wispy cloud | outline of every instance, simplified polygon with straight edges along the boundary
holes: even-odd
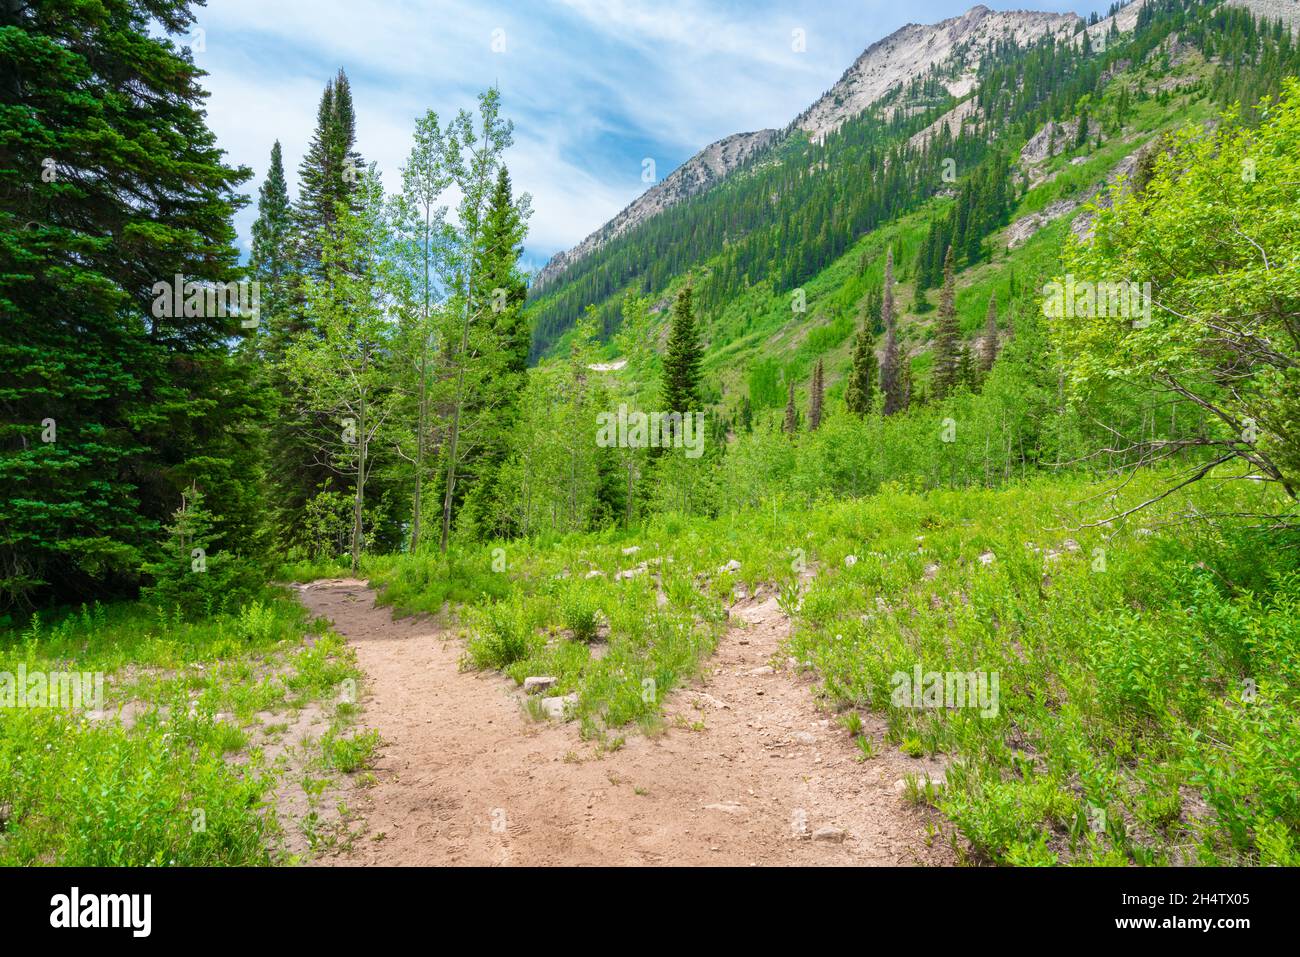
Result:
[[[369,4],[346,0],[218,0],[198,13],[207,48],[194,57],[208,73],[209,120],[232,160],[255,170],[249,193],[261,182],[273,141],[281,140],[292,187],[296,188],[296,165],[310,140],[321,88],[341,65],[352,80],[358,118],[358,146],[367,159],[377,162],[390,189],[396,188],[416,116],[431,108],[444,117],[473,106],[477,92],[496,84],[517,130],[507,159],[517,188],[533,193],[535,212],[525,256],[534,264],[579,241],[647,188],[640,178],[642,158],[653,157],[661,177],[705,145],[733,132],[782,126],[831,85],[866,46],[910,20],[928,22],[961,13],[970,5],[959,0],[920,0],[902,8],[892,0],[780,3],[770,0],[552,0],[546,3],[403,0]],[[1043,9],[1103,10],[1109,0],[1040,0]],[[250,207],[239,215],[240,235],[247,241],[255,211]],[[792,33],[802,29],[807,48],[794,50]]]

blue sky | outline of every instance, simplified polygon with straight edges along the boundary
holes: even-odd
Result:
[[[415,117],[431,107],[444,117],[473,106],[477,92],[494,83],[500,87],[505,111],[515,123],[515,144],[506,157],[517,189],[531,192],[534,210],[524,263],[535,269],[555,252],[574,245],[647,188],[641,177],[643,159],[653,157],[659,179],[707,144],[732,133],[785,125],[829,87],[868,45],[909,22],[933,22],[963,13],[973,0],[819,0],[779,3],[762,0],[534,0],[528,3],[455,0],[211,0],[198,11],[204,49],[193,54],[207,76],[209,122],[232,161],[255,170],[246,191],[256,197],[274,140],[281,140],[291,189],[296,194],[296,167],[310,139],[321,88],[341,65],[351,78],[358,117],[358,146],[367,160],[377,161],[390,190],[398,185],[398,170],[408,151]],[[1111,0],[984,0],[990,8],[1104,13]],[[247,242],[255,212],[253,202],[237,219],[242,242]],[[792,51],[792,30],[805,30],[806,52]]]

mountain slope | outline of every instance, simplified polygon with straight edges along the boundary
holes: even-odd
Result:
[[[712,187],[777,139],[778,131],[768,129],[754,132],[733,134],[708,146],[639,197],[608,222],[572,249],[556,254],[534,277],[534,288],[540,290],[560,276],[568,267],[603,247],[609,242],[671,206]]]
[[[1046,35],[1063,40],[1075,34],[1084,23],[1077,15],[1019,11],[995,12],[979,4],[965,14],[931,25],[910,24],[872,45],[846,71],[837,83],[782,131],[770,130],[734,134],[706,147],[572,249],[556,254],[534,278],[534,290],[539,293],[560,278],[568,269],[642,223],[678,203],[712,188],[768,147],[798,131],[817,141],[882,100],[892,89],[919,79],[941,64],[952,74],[943,85],[956,97],[970,92],[982,54],[995,44],[1008,41],[1024,47]]]
[[[1048,269],[1055,256],[1029,239],[1042,229],[1058,243],[1070,227],[1049,228],[1134,164],[1151,137],[1189,121],[1204,121],[1236,99],[1248,104],[1273,91],[1296,60],[1296,47],[1237,7],[1210,0],[1136,0],[1113,16],[1085,26],[1024,13],[1009,21],[980,10],[933,27],[965,36],[940,64],[921,68],[913,57],[905,68],[922,74],[890,86],[876,101],[850,116],[878,87],[856,67],[893,55],[884,41],[862,56],[832,93],[726,175],[566,262],[544,288],[532,290],[535,359],[549,353],[591,305],[605,338],[618,327],[625,292],[648,296],[655,316],[687,279],[693,283],[719,397],[746,395],[754,368],[773,382],[799,376],[821,350],[832,382],[847,361],[846,346],[872,284],[878,287],[885,244],[894,245],[900,319],[923,382],[934,289],[953,222],[959,230],[958,290],[992,261],[1019,275],[1033,274],[1026,256]],[[980,325],[991,287],[963,319],[968,332]],[[802,291],[805,311],[791,311],[792,296]],[[825,132],[814,140],[799,123]],[[642,379],[634,364],[622,377]]]

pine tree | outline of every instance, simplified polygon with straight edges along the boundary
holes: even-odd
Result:
[[[824,399],[824,367],[823,360],[819,358],[814,367],[810,394],[809,431],[816,431],[821,424]]]
[[[995,294],[990,297],[986,319],[984,334],[980,347],[979,364],[979,372],[985,377],[991,370],[996,359],[998,350],[997,302]]]
[[[864,328],[859,330],[855,338],[851,367],[845,390],[845,404],[848,412],[861,417],[869,413],[874,403],[874,394],[877,365],[872,335]]]
[[[674,305],[666,352],[663,363],[661,392],[663,411],[685,414],[699,410],[702,350],[692,306],[693,287],[688,283],[678,295]]]
[[[293,231],[293,268],[288,303],[270,346],[282,354],[284,344],[315,328],[317,321],[309,304],[309,284],[321,281],[334,264],[325,262],[324,249],[342,250],[335,227],[341,212],[357,209],[355,195],[365,165],[355,149],[355,118],[348,79],[342,69],[324,88],[318,108],[316,129],[299,167],[299,196],[292,209]],[[281,542],[286,545],[302,544],[307,526],[303,519],[309,504],[317,495],[339,493],[346,489],[336,471],[320,458],[318,437],[336,430],[338,425],[309,410],[309,397],[302,385],[282,370],[274,376],[279,394],[279,412],[271,432],[270,446]]]
[[[931,391],[933,399],[941,401],[954,392],[958,383],[958,370],[960,339],[960,331],[957,324],[955,306],[955,280],[952,247],[948,249],[944,266],[944,279],[938,315],[936,322],[934,344],[934,359]]]
[[[499,372],[504,378],[500,385],[502,391],[515,395],[521,386],[519,378],[526,373],[530,344],[530,330],[523,306],[527,291],[526,283],[518,266],[526,231],[525,220],[530,211],[527,199],[520,206],[514,202],[508,169],[501,165],[483,223],[476,255],[475,281],[479,288],[476,298],[489,304],[492,328],[496,343]]]
[[[286,331],[283,324],[289,304],[289,283],[291,278],[293,217],[282,160],[281,144],[277,139],[272,148],[267,176],[259,190],[258,216],[253,225],[250,264],[253,277],[260,285],[260,313],[258,331],[259,340],[264,343],[262,353],[273,362],[283,351]]]
[[[249,367],[232,359],[228,344],[242,334],[238,316],[168,314],[156,284],[233,282],[241,277],[232,218],[241,201],[235,190],[250,172],[227,166],[204,117],[200,73],[167,33],[184,33],[195,21],[187,3],[120,0],[111,4],[65,5],[7,3],[0,12],[0,213],[0,555],[0,602],[60,601],[134,592],[141,564],[158,555],[157,532],[173,510],[181,489],[200,479],[218,517],[213,527],[230,550],[249,550],[262,523],[261,465],[255,440],[263,412],[247,401]]]
[[[787,435],[794,435],[798,429],[798,412],[795,397],[795,386],[792,378],[788,385],[788,395],[784,419],[783,429]]]
[[[481,387],[466,406],[479,423],[475,446],[461,458],[465,474],[474,476],[474,485],[464,504],[469,520],[477,524],[479,533],[508,534],[511,530],[505,520],[501,484],[495,478],[506,457],[519,398],[524,388],[531,342],[530,325],[524,309],[527,287],[518,266],[530,208],[527,195],[516,205],[507,168],[501,164],[487,207],[475,252],[475,301],[487,303],[489,331],[479,346],[483,353],[477,359],[487,371]]]
[[[316,130],[299,167],[299,197],[294,209],[298,268],[307,275],[319,277],[323,271],[322,248],[338,216],[338,209],[350,207],[364,163],[360,154],[355,150],[356,126],[349,80],[341,68],[335,78],[326,84],[318,106]]]
[[[975,391],[978,384],[978,376],[974,358],[967,344],[962,343],[958,354],[956,379],[959,387],[965,388],[969,391]]]
[[[893,288],[893,258],[891,249],[887,253],[882,299],[882,320],[885,331],[885,340],[880,374],[884,416],[893,415],[906,407],[902,386],[899,349],[897,337]]]

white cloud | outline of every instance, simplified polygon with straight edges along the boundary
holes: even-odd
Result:
[[[394,0],[380,4],[341,0],[222,0],[198,11],[207,46],[195,59],[207,71],[209,121],[232,160],[256,171],[246,190],[255,197],[275,138],[282,142],[290,184],[296,191],[296,167],[311,137],[321,89],[341,65],[350,74],[358,118],[358,145],[365,158],[378,162],[388,187],[395,189],[417,115],[432,107],[445,119],[461,108],[473,109],[478,91],[499,84],[506,113],[516,122],[516,144],[507,155],[516,189],[532,192],[535,212],[527,248],[534,259],[575,244],[645,189],[638,177],[642,155],[656,158],[660,177],[706,144],[731,133],[784,125],[834,82],[866,45],[901,25],[904,15],[929,21],[963,12],[962,0],[918,0],[902,10],[891,0],[851,0],[801,5],[733,0],[553,0],[549,3],[488,3],[469,0]],[[807,53],[791,50],[791,29],[807,31]],[[246,240],[255,212],[250,207],[236,221]],[[495,29],[504,30],[505,53],[491,51]]]

